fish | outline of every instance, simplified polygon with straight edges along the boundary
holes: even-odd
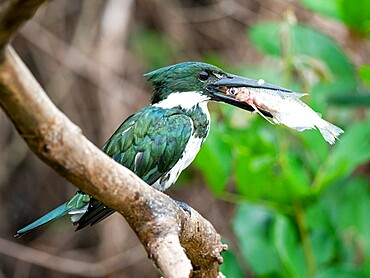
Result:
[[[225,94],[231,96],[238,100],[244,102],[251,106],[256,112],[272,124],[281,124],[301,132],[310,129],[318,129],[325,140],[332,145],[344,131],[337,126],[325,120],[315,111],[300,99],[307,94],[290,91],[275,90],[264,88],[236,87],[228,87]],[[268,119],[262,112],[267,112],[272,116],[272,120]]]

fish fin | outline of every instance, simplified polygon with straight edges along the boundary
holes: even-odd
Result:
[[[300,93],[296,92],[292,92],[288,94],[286,94],[292,97],[294,99],[299,99],[304,96],[309,95],[306,93]]]
[[[345,132],[340,128],[324,120],[323,119],[323,124],[318,125],[317,127],[325,140],[330,144],[334,144],[336,139],[338,139],[339,135]]]
[[[274,125],[275,123],[266,117],[253,103],[248,103],[249,105],[253,107],[254,110],[266,120],[270,123]]]
[[[305,130],[315,128],[313,127],[306,127],[302,126],[304,127],[294,127],[294,129],[300,132],[303,132]]]

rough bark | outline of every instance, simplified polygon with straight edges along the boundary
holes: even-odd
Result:
[[[33,152],[41,159],[83,191],[87,193],[122,214],[140,239],[149,256],[161,270],[166,277],[216,277],[218,273],[218,264],[222,263],[221,251],[226,250],[227,246],[222,244],[218,234],[209,222],[192,209],[191,217],[181,209],[166,195],[153,189],[127,169],[116,163],[96,147],[82,134],[80,129],[74,124],[54,105],[12,48],[6,46],[10,39],[22,23],[29,19],[44,1],[23,1],[8,1],[0,5],[0,53],[2,54],[0,64],[0,105]]]

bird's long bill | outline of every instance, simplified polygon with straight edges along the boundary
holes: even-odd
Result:
[[[233,95],[226,93],[228,89],[235,87],[242,87],[260,89],[278,90],[281,91],[290,92],[292,91],[272,84],[266,83],[263,79],[257,80],[247,78],[234,75],[228,75],[228,76],[218,80],[215,82],[207,86],[207,90],[212,94],[212,99],[216,101],[223,102],[227,103],[246,110],[250,111],[254,111],[254,108],[252,107],[244,101],[237,100]],[[264,111],[262,112],[267,116],[272,116],[268,112]]]

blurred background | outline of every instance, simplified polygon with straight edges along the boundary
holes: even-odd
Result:
[[[216,65],[229,72],[269,82],[310,94],[302,99],[328,120],[346,130],[333,147],[326,143],[317,130],[299,132],[269,123],[258,115],[220,104],[210,104],[212,123],[211,133],[195,162],[182,174],[178,182],[167,193],[176,199],[186,202],[210,220],[229,246],[221,270],[228,277],[370,277],[370,114],[370,1],[268,0],[178,0],[172,1],[150,0],[113,0],[101,1],[59,0],[48,3],[21,30],[12,44],[55,104],[82,129],[85,135],[98,146],[102,146],[124,119],[149,103],[151,89],[142,74],[157,68],[182,61],[205,61]],[[97,225],[75,233],[68,218],[58,221],[16,240],[13,236],[17,230],[69,199],[77,189],[32,155],[4,113],[0,111],[0,277],[160,277],[133,233],[120,215],[114,215]]]

